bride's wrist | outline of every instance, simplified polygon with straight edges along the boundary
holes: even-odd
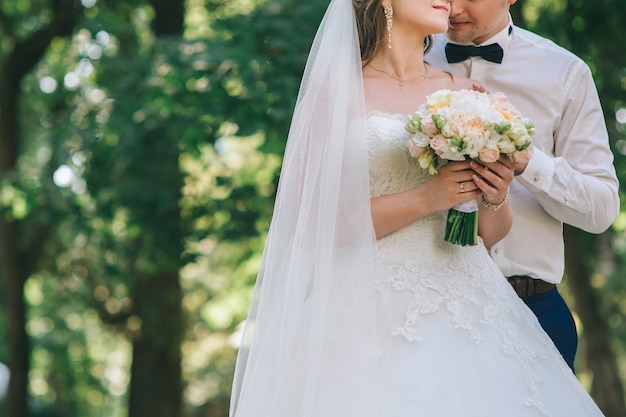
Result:
[[[494,212],[500,210],[504,204],[508,201],[509,190],[508,186],[504,196],[500,201],[495,203],[487,201],[484,196],[484,194],[480,196],[480,201],[482,206]]]

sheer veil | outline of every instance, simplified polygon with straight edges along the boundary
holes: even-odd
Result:
[[[376,353],[376,315],[373,282],[371,274],[376,245],[370,213],[367,150],[365,142],[365,111],[359,42],[351,0],[332,0],[315,37],[306,66],[290,129],[273,217],[237,361],[231,400],[230,417],[344,417],[348,415],[371,416],[379,411],[376,397],[377,361],[371,360]]]

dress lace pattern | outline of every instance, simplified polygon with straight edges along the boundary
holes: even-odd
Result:
[[[407,307],[405,322],[393,331],[409,340],[421,340],[417,325],[424,315],[445,307],[453,316],[456,327],[468,330],[472,340],[479,342],[481,338],[479,331],[472,322],[471,315],[465,314],[463,305],[477,305],[476,291],[489,284],[488,276],[496,276],[500,274],[482,246],[469,247],[459,247],[443,241],[446,213],[442,212],[419,220],[413,224],[379,240],[380,256],[377,260],[376,286],[384,303],[389,302],[392,292],[404,291],[411,293],[411,300]],[[369,113],[370,188],[372,197],[404,191],[422,184],[428,179],[428,175],[409,154],[406,144],[409,136],[403,128],[407,118],[402,115],[389,115],[381,113]],[[492,291],[494,302],[503,296]]]
[[[380,332],[388,331],[392,337],[404,338],[409,343],[426,343],[435,336],[428,330],[422,331],[422,322],[432,320],[447,320],[443,327],[459,331],[459,336],[452,336],[462,345],[463,339],[473,344],[480,344],[487,334],[496,334],[500,342],[497,348],[503,356],[516,359],[523,370],[526,392],[520,394],[525,405],[535,409],[537,415],[552,415],[544,408],[540,379],[533,370],[538,359],[547,359],[558,363],[551,341],[544,335],[528,335],[528,328],[536,330],[539,326],[535,318],[512,290],[493,262],[482,244],[469,247],[456,246],[443,241],[446,213],[441,212],[421,219],[409,226],[378,240],[379,253],[376,263],[375,285],[379,298],[380,307],[391,326]],[[371,112],[368,115],[368,145],[370,172],[370,188],[372,197],[399,192],[415,187],[427,181],[428,175],[409,154],[407,146],[408,135],[404,128],[406,116]],[[565,365],[559,365],[560,372],[571,373]]]

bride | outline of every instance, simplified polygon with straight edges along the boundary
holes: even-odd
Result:
[[[531,312],[517,296],[488,255],[486,248],[503,238],[513,221],[506,197],[514,172],[506,159],[490,164],[451,162],[441,166],[438,173],[430,177],[408,153],[406,120],[435,90],[473,88],[472,80],[456,78],[424,64],[424,50],[429,46],[429,35],[446,31],[450,4],[445,0],[332,0],[315,38],[304,73],[288,139],[273,218],[235,370],[230,417],[489,417],[516,416],[590,417],[603,415],[581,386]],[[479,200],[479,245],[458,247],[443,240],[447,210],[468,200]]]

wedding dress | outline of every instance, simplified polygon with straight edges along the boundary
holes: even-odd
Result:
[[[562,358],[532,313],[518,297],[492,261],[483,245],[461,247],[443,241],[446,213],[439,212],[378,240],[379,253],[376,257],[374,282],[377,295],[381,402],[379,417],[448,417],[452,416],[485,417],[523,416],[585,417],[602,415]],[[371,112],[367,116],[367,134],[370,174],[370,190],[373,197],[403,191],[417,186],[427,180],[428,175],[410,155],[407,149],[406,116]]]

